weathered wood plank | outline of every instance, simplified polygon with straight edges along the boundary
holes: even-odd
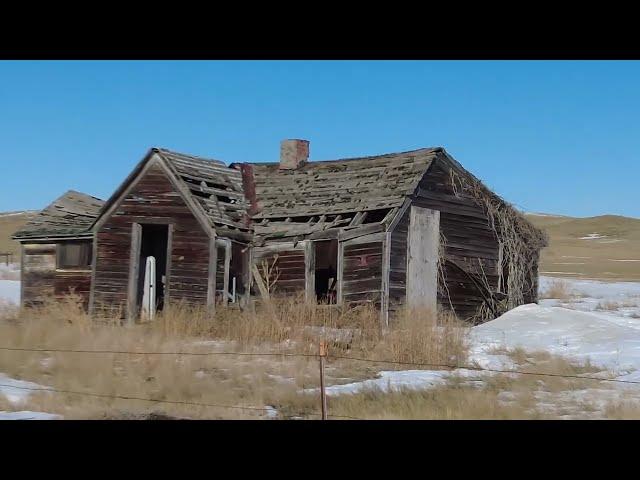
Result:
[[[413,205],[410,210],[410,222],[408,240],[406,293],[408,308],[424,308],[429,309],[435,313],[437,309],[437,271],[439,236],[439,220],[440,212],[419,207]]]

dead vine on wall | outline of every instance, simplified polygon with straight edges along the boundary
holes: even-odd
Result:
[[[464,178],[451,169],[450,180],[455,196],[471,198],[483,211],[487,215],[488,225],[494,233],[498,243],[498,284],[492,286],[488,280],[480,261],[481,274],[466,272],[470,277],[476,277],[474,283],[480,284],[485,301],[479,308],[475,320],[484,321],[496,317],[509,310],[525,303],[537,300],[538,251],[548,243],[546,235],[527,221],[517,210],[497,196],[475,178]]]

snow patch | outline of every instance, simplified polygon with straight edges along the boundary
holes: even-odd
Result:
[[[12,280],[0,280],[0,306],[4,303],[12,304],[17,305],[20,303],[20,290],[21,282]]]
[[[12,412],[0,411],[0,420],[53,420],[62,419],[62,416],[43,412],[27,411],[18,411]]]
[[[560,307],[545,307],[535,304],[528,304],[517,307],[494,320],[473,328],[472,334],[475,341],[484,342],[501,342],[505,348],[521,347],[530,350],[542,350],[581,361],[589,360],[594,364],[608,368],[614,371],[630,371],[640,368],[640,322],[633,326],[615,320],[613,315],[572,310]]]
[[[576,272],[572,272],[554,271],[545,271],[540,273],[549,274],[556,274],[573,275],[580,275],[580,273]]]
[[[278,410],[271,406],[266,405],[268,406],[265,406],[266,412],[266,414],[265,414],[267,418],[277,418],[278,416]]]
[[[42,389],[46,389],[47,387],[31,382],[21,380],[17,380],[0,373],[0,395],[3,395],[11,404],[21,404],[28,400],[28,398],[35,390]]]
[[[34,213],[31,211],[14,211],[16,212],[12,212],[0,213],[0,217],[6,217],[22,215],[28,213]]]
[[[412,389],[419,390],[435,386],[439,386],[445,384],[451,375],[450,371],[418,370],[407,370],[403,371],[383,371],[379,372],[379,378],[339,385],[334,385],[326,388],[327,395],[352,394],[371,389],[379,389],[383,391],[395,391],[405,389]],[[314,392],[318,389],[308,389],[307,392]]]

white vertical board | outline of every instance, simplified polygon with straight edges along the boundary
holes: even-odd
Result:
[[[408,308],[424,308],[437,312],[437,279],[439,236],[439,227],[440,211],[433,210],[412,205],[410,212],[410,222],[407,243],[407,284],[406,288],[407,304]]]
[[[156,308],[156,269],[155,258],[152,256],[148,256],[146,260],[142,306],[142,317],[148,320],[153,320]]]

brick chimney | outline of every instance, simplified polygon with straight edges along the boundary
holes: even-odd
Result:
[[[280,163],[279,168],[286,170],[294,170],[304,165],[308,161],[309,153],[309,141],[298,139],[281,140],[280,157]]]

